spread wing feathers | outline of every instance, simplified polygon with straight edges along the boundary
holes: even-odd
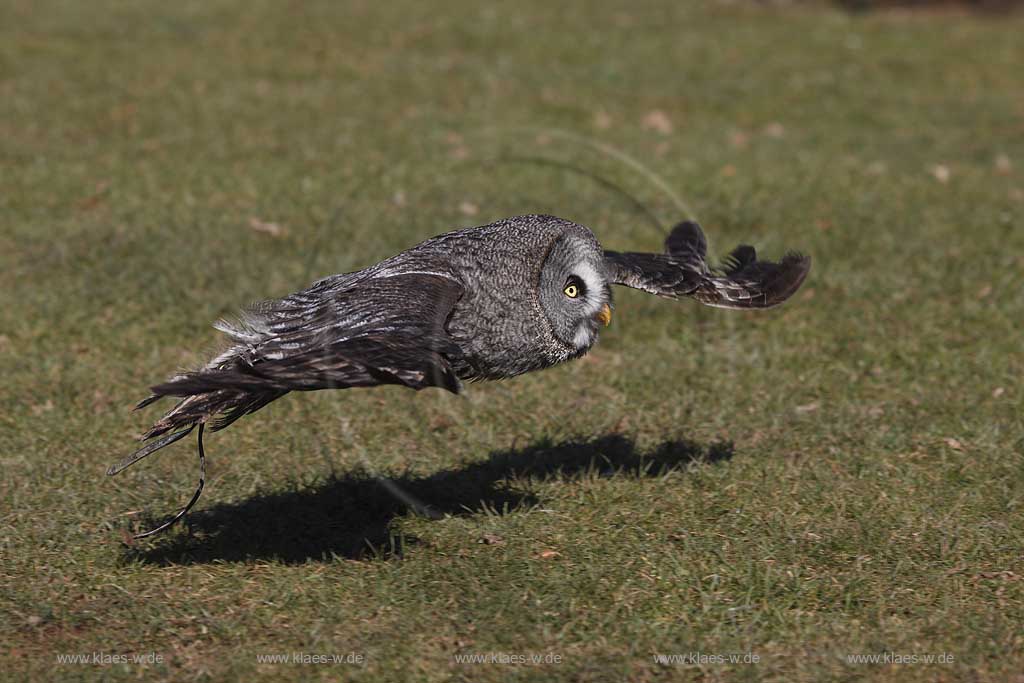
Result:
[[[284,299],[259,304],[244,312],[237,321],[219,321],[215,326],[230,337],[235,344],[198,371],[180,374],[152,388],[152,395],[138,404],[137,410],[167,395],[182,399],[141,437],[151,442],[109,469],[111,475],[188,434],[195,425],[213,419],[212,429],[220,430],[291,391],[397,384],[417,389],[434,386],[457,393],[462,388],[448,360],[460,352],[445,330],[447,319],[463,290],[459,282],[440,274],[410,273],[348,280],[327,279]]]
[[[725,308],[768,308],[782,303],[798,290],[810,269],[811,257],[794,252],[787,253],[780,262],[758,261],[755,249],[748,245],[738,246],[724,260],[720,269],[711,269],[706,262],[706,241],[700,226],[688,220],[676,226],[666,239],[664,254],[605,251],[605,262],[610,282],[669,298],[691,297],[706,305]]]

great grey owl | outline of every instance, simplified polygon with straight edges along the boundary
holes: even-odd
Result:
[[[671,231],[662,254],[605,252],[592,232],[582,225],[550,215],[524,215],[437,236],[363,270],[330,276],[297,293],[251,307],[234,320],[214,324],[231,339],[229,347],[198,370],[177,375],[156,386],[137,409],[169,395],[179,402],[141,437],[149,443],[108,470],[111,476],[198,428],[201,472],[206,468],[201,435],[208,420],[216,431],[292,391],[398,384],[415,389],[438,387],[458,393],[463,381],[507,378],[583,356],[596,343],[600,326],[611,322],[612,285],[623,285],[670,298],[691,297],[706,305],[728,308],[767,308],[785,301],[799,288],[810,268],[810,257],[790,252],[779,263],[758,261],[753,247],[741,245],[727,257],[721,270],[712,270],[706,261],[706,241],[695,222],[682,222]],[[196,502],[203,487],[203,475],[191,502],[169,521],[140,538],[170,526]]]

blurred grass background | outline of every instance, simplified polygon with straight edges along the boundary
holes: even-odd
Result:
[[[848,14],[827,5],[763,6],[741,3],[526,3],[502,7],[470,3],[8,2],[0,4],[0,413],[3,670],[27,680],[851,680],[1005,680],[1024,669],[1022,617],[1024,450],[1021,398],[1024,241],[1024,64],[1021,16],[975,16],[952,11]],[[195,480],[193,445],[181,444],[112,480],[103,473],[158,412],[129,413],[148,385],[201,360],[218,342],[209,322],[252,300],[287,294],[324,275],[364,267],[439,232],[526,212],[550,212],[589,225],[609,249],[654,250],[682,209],[642,173],[598,150],[587,139],[623,151],[660,176],[704,226],[718,255],[745,241],[772,258],[793,247],[813,254],[814,268],[800,295],[780,310],[758,313],[717,311],[618,290],[616,318],[593,353],[581,362],[501,383],[471,386],[464,397],[394,388],[290,396],[208,440],[210,484],[189,525],[151,542],[125,545],[124,538],[183,503]],[[366,666],[260,664],[257,654],[362,652]],[[951,652],[954,664],[853,666],[847,654]],[[665,666],[653,654],[756,652],[758,665]],[[559,654],[560,665],[459,665],[455,655],[492,652]],[[162,664],[59,665],[57,654],[158,652]],[[430,510],[417,516],[373,476],[388,476]]]

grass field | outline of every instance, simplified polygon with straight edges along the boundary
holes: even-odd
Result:
[[[827,6],[763,7],[744,3],[574,4],[535,2],[502,8],[475,3],[52,2],[0,4],[0,459],[0,633],[3,680],[645,681],[650,680],[1019,680],[1024,667],[1024,352],[1024,17],[977,17],[948,12],[847,15]],[[750,313],[715,310],[617,290],[616,319],[586,360],[502,383],[471,385],[463,396],[392,388],[292,395],[206,440],[211,469],[206,492],[187,524],[149,542],[128,539],[185,502],[195,482],[194,444],[185,441],[113,479],[103,472],[160,413],[130,413],[149,385],[202,360],[219,342],[210,322],[253,300],[289,293],[324,275],[364,267],[436,233],[525,212],[550,212],[589,225],[609,249],[657,250],[666,228],[688,211],[702,223],[718,256],[744,241],[773,258],[792,248],[811,253],[815,265],[802,291],[782,309]],[[337,664],[261,661],[271,654],[352,655]],[[889,655],[919,662],[853,664],[850,655]],[[655,655],[700,654],[704,663],[659,663]],[[599,150],[622,150],[646,171]],[[706,661],[732,654],[758,663]],[[656,187],[655,172],[680,201]]]

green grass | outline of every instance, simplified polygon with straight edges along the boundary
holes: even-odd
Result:
[[[0,499],[0,636],[5,680],[528,680],[1007,680],[1024,669],[1024,454],[1022,322],[1024,318],[1024,18],[970,18],[950,13],[846,15],[828,7],[761,8],[740,3],[632,5],[535,3],[502,10],[477,3],[163,3],[14,1],[0,6]],[[207,440],[210,474],[206,494],[186,525],[150,542],[123,541],[184,502],[195,480],[194,445],[182,443],[112,480],[103,474],[159,412],[129,413],[148,385],[202,359],[218,342],[209,322],[252,300],[287,294],[326,274],[361,268],[436,233],[524,212],[551,212],[589,225],[608,248],[653,250],[681,210],[641,174],[559,130],[612,145],[663,177],[705,227],[717,255],[746,241],[771,258],[792,247],[813,254],[814,267],[801,293],[781,309],[756,313],[718,311],[619,290],[615,321],[586,360],[511,381],[470,386],[463,397],[393,388],[293,395]],[[951,665],[848,665],[846,654],[953,654]],[[256,655],[293,652],[361,654],[366,665],[268,664]],[[663,665],[653,654],[758,654],[758,664]],[[459,664],[456,654],[558,655],[558,665]],[[160,654],[155,664],[59,664],[57,654]],[[413,507],[392,496],[378,474],[417,499]]]

